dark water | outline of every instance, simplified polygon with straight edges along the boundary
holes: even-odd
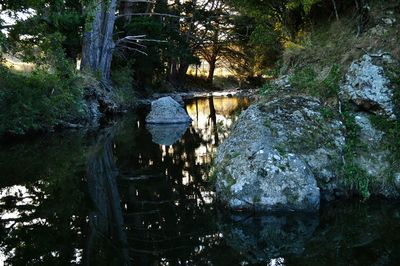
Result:
[[[303,215],[285,214],[265,215],[231,214],[218,209],[214,206],[214,194],[207,181],[209,164],[218,145],[229,134],[229,128],[241,110],[249,104],[247,100],[235,98],[202,98],[188,103],[187,110],[194,120],[192,128],[145,128],[142,115],[130,115],[111,127],[92,134],[68,133],[42,137],[16,143],[0,144],[0,265],[72,265],[76,264],[101,265],[400,265],[400,205],[396,203],[380,202],[360,203],[339,203],[334,206],[327,206],[317,215]],[[161,145],[153,142],[168,144],[175,141],[174,145]]]

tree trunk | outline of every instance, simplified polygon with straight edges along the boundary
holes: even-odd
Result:
[[[210,117],[212,124],[212,128],[214,136],[215,145],[219,145],[218,127],[217,124],[216,112],[214,103],[214,99],[213,97],[209,97],[208,99],[209,103],[210,113],[209,119]]]
[[[211,58],[213,59],[208,62],[209,64],[209,70],[207,80],[208,83],[212,85],[213,83],[214,74],[216,66],[216,58]]]
[[[119,247],[123,265],[131,265],[129,254],[128,244],[123,217],[123,212],[121,206],[121,200],[116,181],[118,174],[118,170],[116,166],[113,153],[114,137],[116,128],[111,128],[104,131],[98,138],[97,143],[88,159],[86,176],[87,180],[89,195],[93,205],[93,209],[89,216],[89,223],[90,229],[86,241],[86,248],[84,252],[85,265],[90,265],[91,257],[98,251],[94,248],[99,245],[105,239],[109,239],[115,247]]]
[[[88,70],[99,75],[103,81],[109,81],[110,77],[110,70],[113,50],[115,46],[113,39],[113,34],[115,19],[115,15],[117,4],[117,0],[109,0],[108,2],[104,1],[97,3],[97,1],[92,5],[86,8],[86,12],[90,14],[94,14],[93,20],[85,26],[89,28],[84,34],[83,49],[82,53],[81,70]]]
[[[131,20],[131,16],[127,15],[128,14],[132,14],[133,12],[133,3],[126,1],[121,1],[119,8],[119,13],[122,15],[124,15],[123,18],[126,22],[129,22]]]
[[[357,37],[359,37],[364,31],[367,24],[369,20],[369,9],[370,9],[369,5],[368,0],[356,0],[355,2],[358,10]]]
[[[331,0],[333,5],[336,18],[337,21],[339,21],[339,17],[337,9],[336,2],[335,0]]]
[[[176,59],[173,59],[170,64],[169,68],[168,79],[171,84],[176,88],[180,88],[185,85],[186,79],[186,74],[189,67],[189,64],[188,64],[184,62],[180,62],[178,63]]]
[[[185,62],[181,62],[179,67],[178,74],[178,84],[177,84],[179,88],[184,86],[186,81],[186,74],[188,70],[189,66],[190,65]]]

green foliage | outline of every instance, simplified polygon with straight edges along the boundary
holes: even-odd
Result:
[[[38,69],[29,74],[15,73],[0,65],[0,135],[9,132],[15,134],[23,134],[30,130],[39,130],[54,126],[62,120],[66,119],[69,120],[83,116],[84,112],[81,102],[82,96],[82,90],[79,86],[78,79],[74,76],[67,79],[56,73],[51,73],[43,69]]]
[[[353,188],[354,187],[361,195],[364,199],[368,199],[370,195],[369,186],[372,181],[372,177],[367,174],[365,170],[361,169],[359,165],[355,162],[355,158],[357,155],[357,151],[363,148],[362,147],[359,136],[360,128],[356,123],[354,115],[349,112],[347,106],[346,109],[343,113],[343,119],[346,129],[346,144],[344,152],[345,166],[344,164],[343,171],[344,179],[346,184]]]
[[[6,42],[7,40],[5,35],[0,29],[0,61],[2,58],[2,56],[6,48]],[[0,17],[0,28],[1,30],[3,23],[4,25],[4,22]]]
[[[288,2],[287,7],[290,9],[302,8],[307,15],[311,10],[312,6],[317,3],[323,1],[321,0],[292,0]]]
[[[8,6],[11,14],[18,11],[27,12],[28,8],[31,15],[25,20],[17,19],[15,25],[9,29],[8,40],[10,52],[17,54],[25,61],[43,64],[47,64],[54,62],[51,58],[52,50],[61,47],[68,59],[75,61],[78,55],[81,51],[83,18],[81,14],[82,7],[79,0],[38,0],[34,1],[16,1]]]
[[[82,179],[86,168],[85,164],[86,158],[87,145],[84,134],[69,133],[65,135],[50,136],[17,143],[2,145],[0,151],[0,170],[2,174],[0,189],[3,193],[0,201],[0,207],[3,212],[19,214],[9,218],[17,225],[10,230],[0,230],[1,247],[3,254],[7,254],[3,263],[13,265],[22,265],[36,261],[32,264],[52,265],[58,264],[49,253],[56,252],[65,256],[75,257],[68,251],[73,246],[78,246],[82,239],[81,234],[89,208],[87,201],[86,181]],[[11,193],[5,198],[4,193],[9,188],[14,186],[21,187],[27,190]],[[3,225],[0,229],[6,229]]]
[[[309,67],[301,69],[295,70],[294,74],[290,77],[289,81],[291,85],[298,89],[302,91],[314,91],[317,85],[317,80],[316,82],[317,75],[315,71],[310,67]]]
[[[391,156],[388,158],[393,168],[397,167],[396,171],[400,165],[400,121],[396,120],[391,121],[379,116],[372,116],[371,121],[376,128],[384,132],[386,141],[385,148],[390,151]],[[388,180],[392,179],[394,173],[388,173],[389,175]]]
[[[371,179],[367,176],[369,175],[355,163],[351,160],[350,162],[346,162],[344,166],[344,177],[347,184],[353,187],[354,186],[360,194],[364,200],[368,199],[370,196],[369,188]]]
[[[274,94],[277,90],[277,88],[271,81],[267,80],[261,88],[259,88],[259,94],[263,96],[270,95]]]
[[[133,83],[133,72],[129,65],[118,69],[114,69],[111,74],[111,78],[113,83],[114,89],[114,91],[117,97],[117,99],[120,103],[125,104],[132,106],[134,105],[136,97],[136,95],[132,85]]]
[[[332,119],[336,116],[336,112],[332,108],[328,106],[323,106],[325,107],[322,107],[320,111],[323,118],[327,120]]]
[[[298,69],[295,70],[293,75],[289,79],[290,84],[301,92],[320,98],[325,100],[330,98],[337,97],[339,89],[339,83],[341,79],[341,74],[339,65],[334,64],[331,68],[327,76],[321,80],[317,75],[313,68],[309,67]]]

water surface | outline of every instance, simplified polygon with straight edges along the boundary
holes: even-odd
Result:
[[[216,97],[212,98],[199,98],[186,103],[187,111],[194,121],[191,127],[149,128],[144,123],[144,113],[130,114],[115,125],[94,133],[64,133],[0,145],[0,265],[72,265],[76,264],[95,265],[398,265],[400,261],[400,207],[398,203],[378,202],[362,203],[358,202],[344,203],[324,207],[318,215],[277,214],[266,215],[232,214],[216,208],[214,203],[215,195],[208,181],[209,166],[218,145],[228,136],[230,128],[239,114],[249,103],[248,99],[231,97]]]

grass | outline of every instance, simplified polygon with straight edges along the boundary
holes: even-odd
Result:
[[[385,132],[385,138],[386,140],[384,144],[384,148],[390,151],[391,156],[388,158],[390,163],[393,167],[397,166],[397,169],[392,169],[398,171],[400,167],[400,121],[396,120],[394,121],[390,121],[378,116],[372,116],[371,121],[374,126],[381,131]],[[390,172],[392,173],[388,173],[388,177],[389,181],[393,181],[394,172]]]
[[[323,100],[327,100],[330,98],[336,98],[338,94],[339,90],[339,85],[341,78],[341,73],[339,65],[333,64],[330,68],[328,74],[324,77],[319,77],[316,71],[312,67],[308,67],[301,69],[296,69],[293,74],[289,79],[289,81],[294,88],[302,93],[316,97],[317,97]]]
[[[292,77],[291,80],[292,85],[300,87],[301,92],[324,99],[334,97],[337,92],[340,79],[353,61],[359,59],[364,53],[379,53],[377,51],[390,52],[395,60],[400,60],[400,27],[383,25],[381,18],[386,16],[387,8],[383,5],[381,1],[370,1],[370,22],[363,35],[357,36],[357,21],[351,16],[343,17],[338,21],[321,23],[299,32],[295,42],[288,42],[284,45],[283,58],[283,67],[280,74],[287,74]],[[386,37],[373,33],[372,28],[377,26],[382,26],[387,30]]]
[[[360,140],[359,133],[361,129],[355,121],[355,117],[346,107],[343,113],[343,119],[346,129],[346,145],[344,151],[344,155],[345,163],[343,169],[343,173],[345,184],[352,188],[354,187],[359,192],[363,199],[368,199],[370,196],[370,185],[373,180],[373,178],[367,174],[365,170],[358,165],[355,160],[359,150],[363,148]]]

